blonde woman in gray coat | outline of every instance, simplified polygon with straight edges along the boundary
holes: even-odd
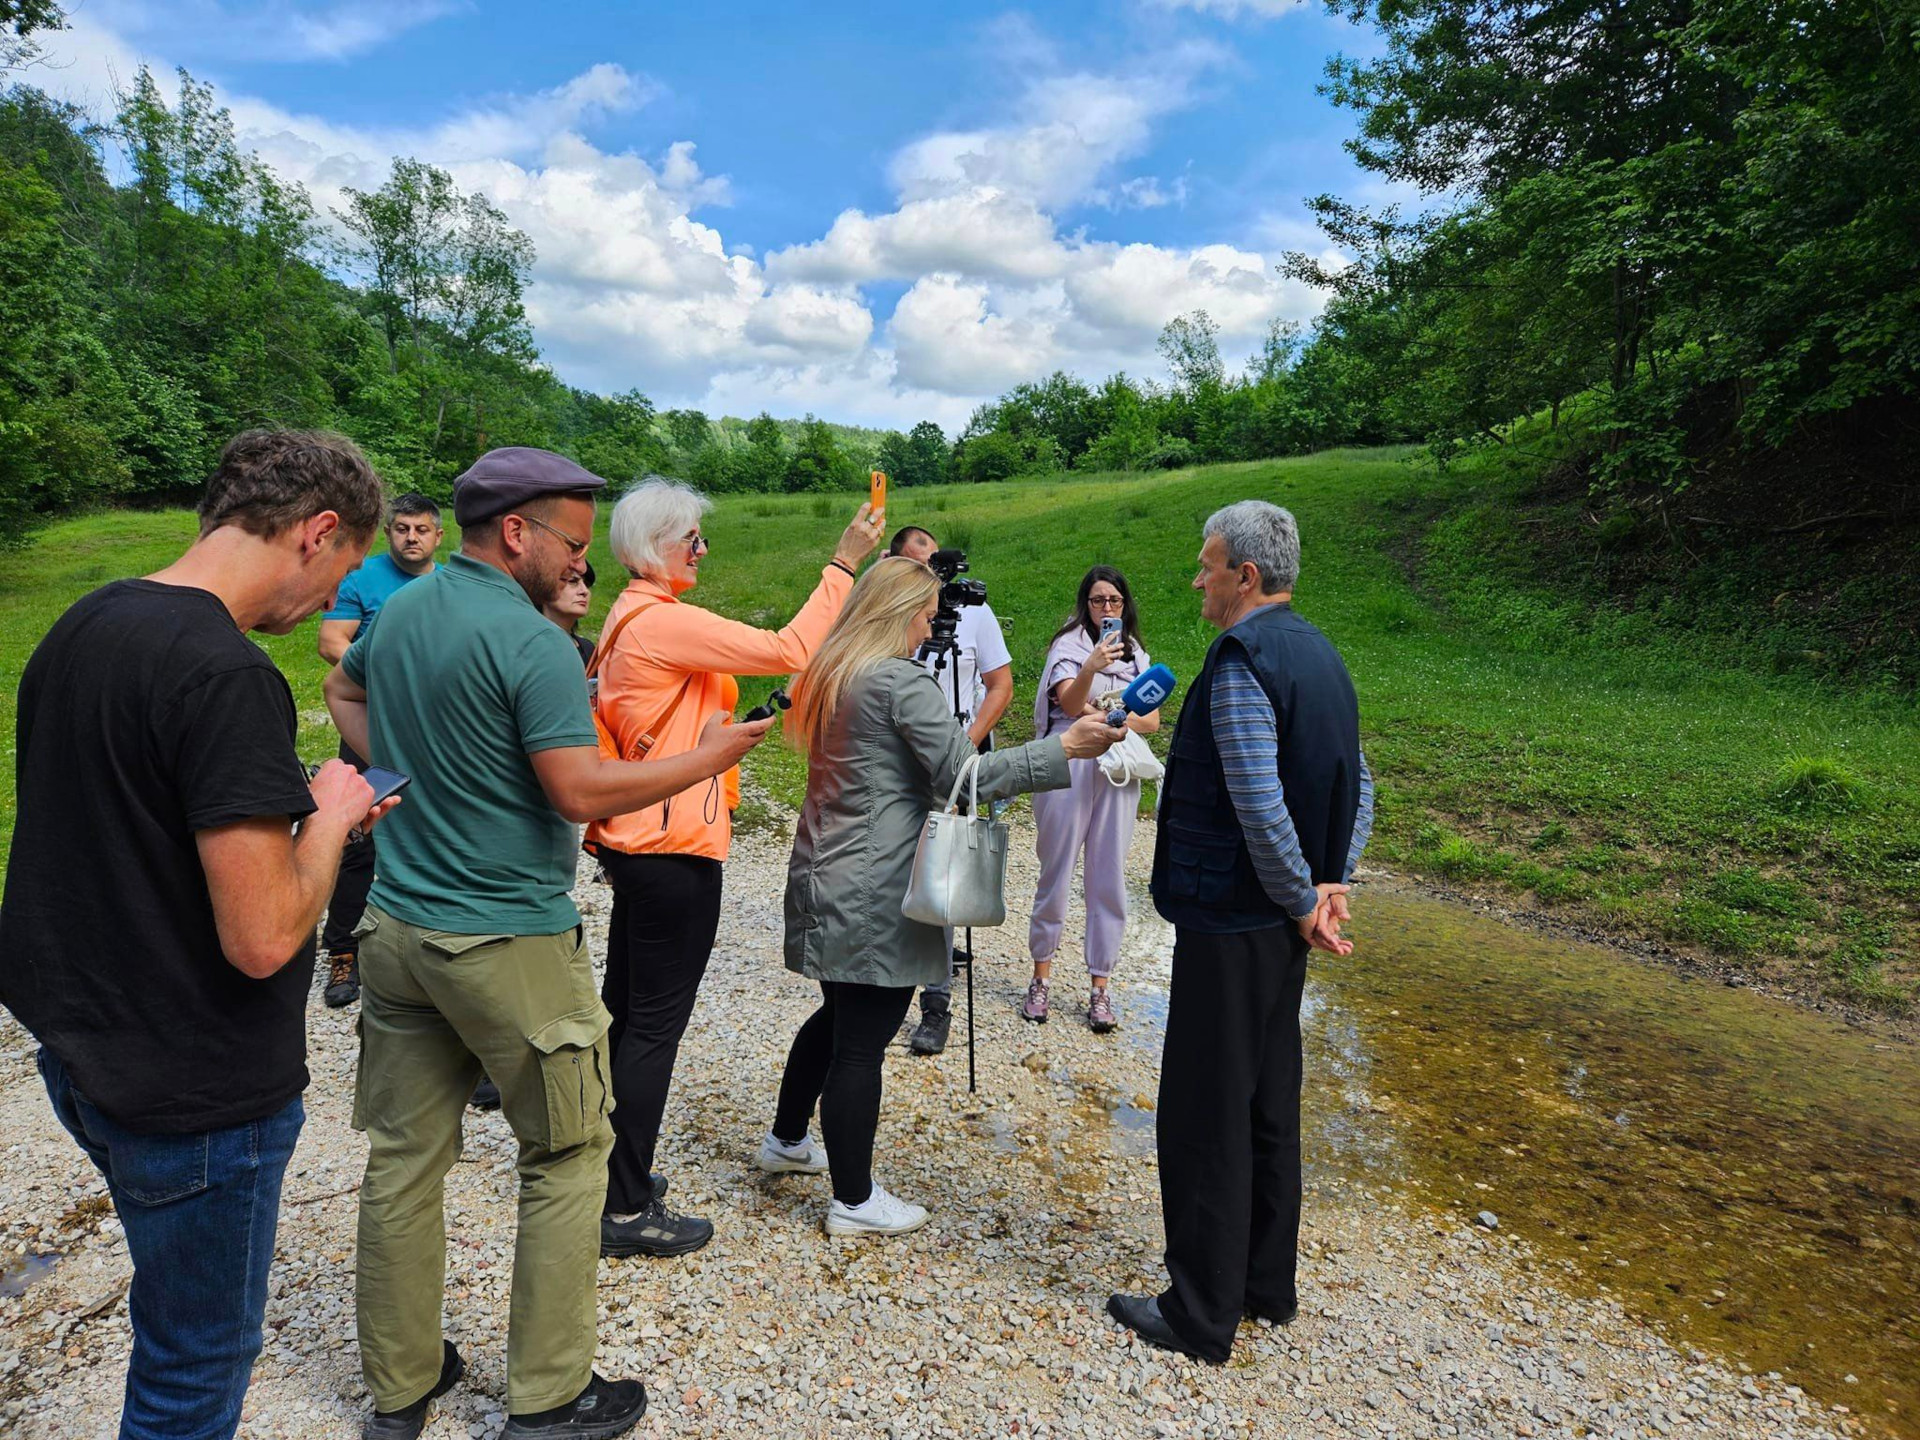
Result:
[[[919,561],[891,556],[866,571],[796,687],[785,734],[809,759],[808,790],[798,824],[785,901],[787,967],[820,983],[823,1002],[793,1038],[774,1122],[756,1158],[767,1172],[831,1173],[833,1197],[824,1223],[828,1234],[897,1234],[917,1229],[929,1219],[925,1208],[893,1197],[871,1178],[871,1161],[880,1105],[882,1060],[916,988],[946,979],[949,952],[941,928],[906,919],[900,911],[927,811],[943,803],[965,760],[977,753],[929,673],[910,658],[928,637],[937,605],[939,579]],[[981,757],[977,777],[982,800],[1069,786],[1068,760],[1099,755],[1125,732],[1090,716],[1049,738]],[[825,1150],[807,1132],[817,1104]]]

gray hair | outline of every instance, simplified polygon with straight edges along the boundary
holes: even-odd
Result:
[[[711,509],[711,500],[687,484],[652,474],[621,496],[611,514],[608,543],[616,560],[635,576],[657,575],[665,569],[667,551]]]
[[[1265,501],[1249,499],[1224,507],[1210,516],[1203,527],[1203,538],[1220,537],[1225,544],[1227,565],[1234,569],[1244,563],[1253,563],[1260,573],[1262,593],[1269,594],[1291,590],[1298,580],[1300,551],[1297,523],[1289,511]]]

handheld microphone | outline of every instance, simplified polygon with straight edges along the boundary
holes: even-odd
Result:
[[[1160,708],[1173,691],[1176,683],[1174,672],[1164,663],[1155,663],[1133,680],[1123,693],[1120,706],[1108,712],[1107,721],[1112,726],[1122,725],[1129,714],[1144,715]]]

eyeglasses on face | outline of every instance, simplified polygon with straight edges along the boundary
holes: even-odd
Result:
[[[546,531],[562,541],[566,545],[571,559],[579,559],[587,553],[591,540],[577,540],[566,532],[533,516],[519,515],[524,522]]]
[[[680,539],[688,548],[690,554],[697,555],[710,550],[712,543],[697,530],[686,533]]]
[[[1103,609],[1107,608],[1120,609],[1124,607],[1124,598],[1118,595],[1107,596],[1091,595],[1087,604],[1092,608]]]

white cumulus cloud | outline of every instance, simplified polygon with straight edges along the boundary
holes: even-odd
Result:
[[[1273,318],[1309,319],[1319,298],[1278,275],[1273,266],[1296,233],[1273,219],[1233,244],[1122,244],[1061,223],[1066,211],[1121,213],[1184,204],[1186,179],[1126,173],[1151,148],[1157,123],[1198,101],[1223,52],[1189,43],[1106,73],[1067,67],[1030,36],[1009,49],[1025,79],[1003,116],[906,140],[891,156],[892,208],[844,210],[820,236],[769,250],[724,234],[713,212],[729,200],[729,180],[704,169],[692,139],[651,155],[603,149],[588,137],[605,121],[649,104],[660,87],[615,63],[594,64],[552,89],[472,100],[419,127],[378,129],[287,110],[257,96],[222,92],[242,143],[311,192],[323,216],[344,204],[344,189],[377,189],[398,155],[441,164],[464,190],[485,192],[538,250],[526,306],[545,357],[566,379],[607,391],[639,386],[663,405],[698,403],[715,413],[814,412],[850,421],[904,425],[929,417],[953,430],[980,401],[1061,367],[1095,380],[1109,373],[1161,374],[1153,342],[1171,317],[1202,307],[1219,323],[1227,355],[1246,353]],[[40,81],[102,114],[142,62],[171,84],[162,13],[134,0],[100,0],[48,44],[56,64]],[[385,7],[344,0],[331,6],[282,4],[273,10],[308,54],[345,53],[444,12],[441,0],[400,0]],[[878,321],[860,287],[906,285],[886,320]],[[166,13],[213,14],[211,0]]]

